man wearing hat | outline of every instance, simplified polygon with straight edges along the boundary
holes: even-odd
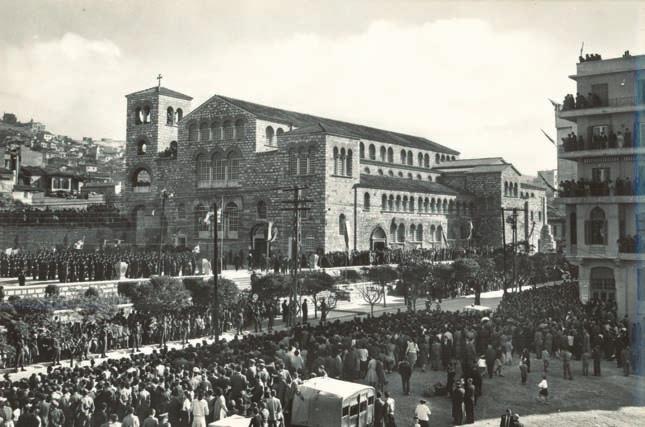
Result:
[[[452,411],[453,421],[455,425],[461,425],[463,421],[464,417],[463,405],[465,397],[465,393],[464,384],[461,378],[457,383],[452,395]]]
[[[62,427],[65,423],[65,417],[64,413],[61,408],[58,400],[54,399],[52,402],[49,413],[48,420],[49,427]]]
[[[429,418],[431,411],[429,407],[428,407],[425,399],[421,399],[419,403],[416,407],[414,413],[420,427],[430,427]]]

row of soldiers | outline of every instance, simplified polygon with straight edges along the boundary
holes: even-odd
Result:
[[[183,252],[163,253],[160,259],[158,252],[154,251],[125,251],[121,252],[109,251],[90,252],[79,250],[65,250],[61,251],[47,250],[36,252],[21,252],[9,255],[5,253],[0,254],[0,277],[18,277],[21,284],[28,279],[43,281],[48,280],[57,280],[62,283],[73,282],[109,280],[118,278],[118,273],[115,266],[118,262],[122,261],[128,264],[126,278],[145,278],[162,271],[164,275],[178,276],[196,274],[198,263],[193,254],[189,252]]]

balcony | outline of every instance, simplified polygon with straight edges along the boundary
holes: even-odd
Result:
[[[573,160],[602,157],[604,158],[611,157],[624,157],[636,155],[645,155],[645,147],[641,146],[618,147],[600,146],[589,146],[575,147],[560,145],[558,147],[558,157],[562,159]]]
[[[645,181],[637,181],[633,182],[629,179],[618,178],[614,183],[610,182],[604,182],[590,181],[583,179],[576,181],[567,181],[561,182],[559,186],[557,202],[565,204],[580,204],[591,203],[596,204],[600,203],[609,204],[630,204],[645,203]]]
[[[578,117],[610,114],[639,111],[645,110],[645,104],[642,99],[633,96],[619,97],[602,100],[597,97],[591,100],[587,100],[584,96],[580,95],[573,102],[568,95],[565,99],[563,106],[559,113],[560,118],[575,122]]]

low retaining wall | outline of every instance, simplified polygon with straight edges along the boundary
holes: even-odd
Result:
[[[14,285],[3,287],[5,298],[13,296],[17,296],[21,298],[35,298],[44,297],[46,288],[51,284],[55,285],[59,290],[59,295],[63,297],[70,297],[84,292],[88,289],[92,287],[96,289],[103,295],[116,295],[118,291],[118,283],[141,283],[149,281],[149,278],[141,278],[139,279],[131,279],[85,282],[63,283],[55,282],[33,285],[20,286]],[[208,278],[212,276],[192,275],[194,276],[179,276],[175,278],[181,279],[190,278],[196,279],[199,278]]]

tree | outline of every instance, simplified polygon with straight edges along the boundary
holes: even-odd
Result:
[[[212,277],[207,280],[201,279],[183,279],[184,287],[190,292],[193,305],[204,309],[210,307],[214,300],[214,282]],[[240,295],[240,291],[235,282],[222,278],[218,278],[218,301],[221,306],[229,306],[237,303]]]
[[[272,301],[278,298],[286,297],[292,295],[292,277],[278,274],[268,274],[258,278],[252,283],[251,288],[252,293],[258,294],[260,300],[265,301]]]
[[[312,297],[314,308],[314,318],[317,318],[317,314],[321,301],[319,301],[318,296],[321,293],[333,293],[336,282],[332,276],[322,271],[313,271],[304,273],[304,277],[301,278],[302,284],[301,291],[303,295],[309,295]],[[326,297],[326,303],[329,309],[330,302],[333,300],[335,306],[335,298]]]
[[[454,281],[454,268],[452,264],[438,264],[434,266],[432,273],[436,284],[440,287],[442,292],[440,292],[444,297],[449,295],[450,291],[449,287],[451,287]]]
[[[179,315],[191,306],[191,297],[180,279],[172,278],[165,276],[153,276],[150,281],[142,283],[132,290],[131,300],[135,309],[142,313],[156,316],[171,315]]]
[[[415,312],[416,308],[416,299],[423,297],[427,297],[428,284],[432,282],[432,277],[427,277],[432,271],[432,264],[420,258],[411,258],[407,257],[402,259],[397,268],[399,273],[401,287],[403,288],[406,301]]]
[[[480,305],[481,283],[475,278],[480,269],[480,265],[475,259],[469,258],[461,258],[453,263],[455,280],[459,282],[465,283],[474,290],[475,296],[475,305]]]
[[[383,297],[383,306],[386,307],[385,287],[389,284],[394,281],[398,278],[398,274],[396,270],[388,265],[379,265],[381,266],[369,267],[365,267],[364,269],[366,272],[366,276],[368,280],[381,286],[382,293]]]
[[[357,291],[362,298],[366,302],[370,305],[370,314],[373,318],[373,313],[374,305],[380,302],[381,298],[383,298],[383,289],[381,286],[370,283],[362,283],[357,286]]]

